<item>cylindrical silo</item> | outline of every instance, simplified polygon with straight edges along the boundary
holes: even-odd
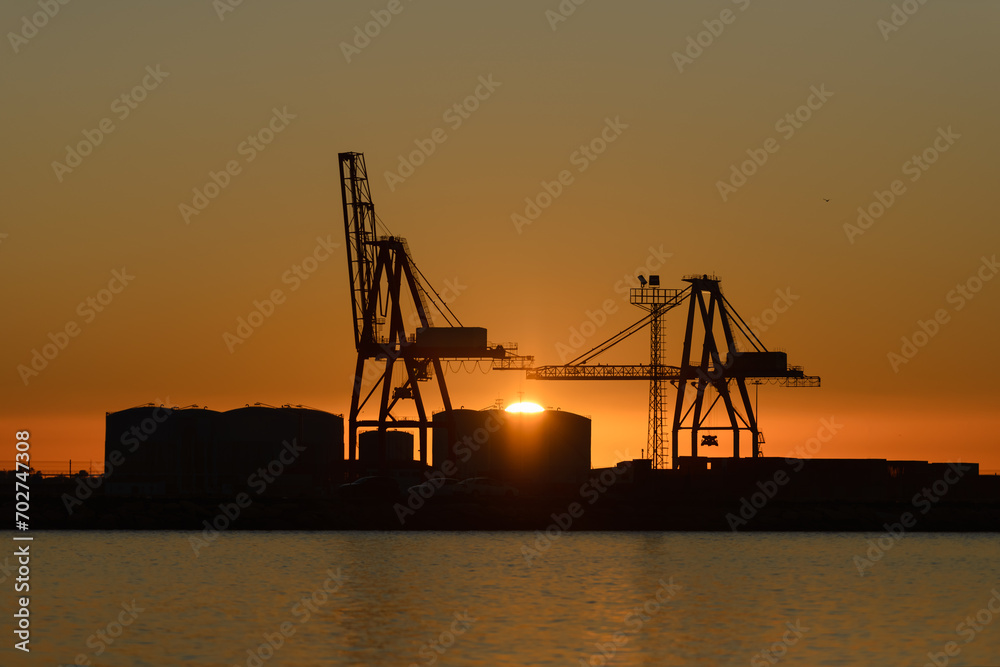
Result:
[[[232,492],[241,491],[254,484],[253,490],[260,489],[264,477],[258,473],[251,481],[251,476],[261,470],[267,471],[269,465],[278,458],[284,446],[283,441],[296,437],[298,424],[288,412],[269,407],[254,406],[230,410],[220,414],[218,422],[219,427],[217,445],[223,457],[220,475],[224,480],[223,485]]]
[[[106,491],[109,495],[163,495],[166,490],[167,477],[163,472],[164,465],[169,461],[172,443],[177,441],[177,420],[173,419],[174,409],[158,406],[142,406],[106,414],[105,472],[109,473]]]
[[[342,416],[323,411],[307,408],[286,406],[281,409],[289,415],[295,426],[295,444],[297,445],[296,460],[292,465],[296,473],[305,475],[304,484],[309,488],[308,493],[325,495],[332,491],[333,486],[342,481],[344,469],[344,421]]]
[[[177,437],[168,453],[168,460],[163,462],[164,470],[177,481],[173,486],[168,485],[167,494],[181,496],[212,496],[223,495],[217,473],[216,431],[219,412],[202,408],[186,408],[174,411],[170,419],[175,420],[174,431]]]
[[[454,422],[454,434],[448,428],[449,415],[443,412],[435,414],[432,450],[434,467],[459,478],[484,476],[515,484],[571,483],[584,480],[590,469],[591,421],[586,417],[558,410],[546,410],[538,413],[520,412],[510,413],[495,409],[477,411],[461,409],[452,411],[451,418]]]
[[[388,464],[411,463],[414,459],[414,436],[411,432],[390,430],[385,432],[385,448],[384,461]],[[373,430],[364,432],[359,435],[359,461],[364,464],[376,464],[379,460],[379,431]]]

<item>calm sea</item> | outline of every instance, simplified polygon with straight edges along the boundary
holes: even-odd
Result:
[[[13,650],[14,574],[1,573],[4,628],[0,663],[51,665],[419,665],[925,665],[933,654],[939,665],[1000,665],[1000,536],[975,534],[910,534],[895,542],[877,534],[566,533],[547,544],[528,532],[462,533],[225,533],[194,551],[189,532],[36,532],[31,547],[31,655]]]

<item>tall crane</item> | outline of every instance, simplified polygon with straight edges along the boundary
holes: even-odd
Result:
[[[352,467],[357,458],[358,428],[376,428],[379,435],[378,464],[384,467],[386,452],[386,433],[389,427],[419,430],[419,461],[427,464],[427,432],[433,425],[419,384],[435,379],[449,432],[455,432],[451,419],[451,402],[444,376],[442,361],[453,359],[485,360],[496,367],[510,369],[527,367],[533,358],[516,354],[516,345],[489,346],[485,329],[463,326],[415,265],[405,238],[391,235],[374,211],[363,153],[346,152],[338,154],[354,331],[357,358],[348,425],[349,460]],[[369,391],[363,393],[367,363],[384,364]],[[378,419],[360,419],[360,413],[378,391]],[[416,418],[398,415],[400,401],[412,401],[417,414]],[[437,310],[449,326],[435,328],[432,323],[432,309]]]
[[[732,431],[734,457],[740,457],[740,431],[750,432],[752,457],[760,456],[760,433],[746,383],[758,379],[793,387],[819,387],[820,377],[806,375],[801,367],[788,365],[786,353],[769,351],[721,293],[719,278],[703,274],[684,277],[689,286],[681,290],[658,288],[658,279],[630,290],[630,301],[648,312],[643,318],[566,364],[558,366],[544,366],[528,369],[526,378],[538,380],[646,380],[650,382],[648,441],[650,457],[655,468],[666,468],[665,415],[665,388],[669,382],[677,391],[671,429],[671,466],[677,466],[681,431],[688,430],[691,435],[691,456],[698,456],[700,431]],[[587,364],[592,359],[646,327],[650,326],[650,363],[634,365]],[[663,314],[685,303],[689,304],[680,366],[663,365]],[[707,419],[721,401],[728,422],[728,426],[712,426]],[[707,435],[701,444],[707,446],[716,445],[715,436]],[[701,332],[700,351],[696,349],[696,337]],[[745,342],[741,347],[737,332]]]
[[[642,288],[630,290],[630,303],[646,310],[649,314],[648,320],[650,331],[650,362],[649,413],[647,431],[647,447],[653,467],[658,468],[666,467],[667,454],[666,449],[667,437],[664,426],[666,418],[667,393],[669,385],[667,374],[667,368],[664,364],[665,354],[665,339],[662,321],[666,312],[682,303],[683,299],[681,291],[674,289],[660,289],[658,276],[651,275],[647,281],[645,277],[641,277]]]

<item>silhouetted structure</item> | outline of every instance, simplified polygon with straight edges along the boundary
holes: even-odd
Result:
[[[214,439],[214,424],[220,413],[211,410],[196,408],[173,408],[149,405],[106,414],[105,470],[110,472],[107,490],[108,495],[194,495],[211,483],[211,478],[216,471]]]
[[[378,431],[367,431],[359,434],[359,460],[363,466],[376,466],[383,462],[391,466],[402,463],[407,464],[414,462],[414,438],[412,433],[401,431],[386,431],[384,437],[380,437]]]
[[[229,496],[247,489],[256,494],[266,493],[284,496],[325,496],[343,476],[344,438],[343,417],[322,411],[286,406],[280,408],[252,406],[221,412],[198,408],[169,408],[161,406],[145,406],[106,414],[105,469],[109,472],[106,494],[178,497],[205,496]]]
[[[446,461],[451,461],[455,468],[454,477],[463,478],[486,476],[514,485],[543,486],[549,484],[582,482],[590,472],[591,440],[591,420],[569,412],[551,410],[535,413],[510,413],[496,409],[482,410],[456,409],[452,411],[454,430],[449,429],[445,413],[434,414],[433,447],[433,465],[441,471]]]
[[[992,487],[994,500],[997,487],[995,477],[980,477],[978,463],[932,463],[924,461],[895,461],[883,459],[807,459],[776,457],[733,458],[678,457],[676,469],[668,471],[654,471],[653,486],[666,490],[683,490],[716,498],[736,498],[761,493],[786,501],[810,501],[823,503],[905,501],[919,507],[922,502],[938,502],[934,497],[946,498],[951,501],[990,497],[988,489]],[[917,497],[925,489],[933,494],[923,499]]]
[[[666,437],[664,433],[666,394],[668,382],[678,387],[672,426],[672,462],[676,467],[679,456],[680,430],[690,430],[691,456],[698,456],[699,432],[709,430],[730,431],[733,438],[733,457],[740,457],[740,432],[747,431],[751,438],[751,457],[759,457],[762,440],[746,381],[762,378],[790,387],[819,387],[820,377],[806,375],[801,367],[788,365],[785,353],[769,351],[723,295],[719,278],[703,274],[684,277],[690,286],[682,290],[659,288],[659,276],[653,276],[639,288],[630,289],[630,301],[648,312],[643,318],[564,365],[527,368],[527,378],[539,380],[650,380],[648,443],[653,468],[666,468]],[[651,329],[651,364],[621,365],[587,364],[591,360],[648,325]],[[663,365],[662,316],[686,301],[689,305],[680,366]],[[707,420],[717,405],[728,421],[726,426],[711,426]]]
[[[355,152],[339,153],[340,178],[357,361],[348,421],[348,455],[350,464],[355,463],[358,428],[370,427],[383,444],[375,450],[381,458],[387,450],[385,441],[388,428],[417,429],[420,461],[427,464],[427,435],[432,423],[428,417],[420,384],[435,379],[446,416],[452,408],[441,361],[445,359],[476,359],[508,366],[522,358],[512,355],[517,346],[488,345],[485,329],[464,327],[445,302],[429,284],[415,264],[405,239],[390,234],[383,224],[383,234],[379,232],[363,155]],[[384,364],[373,386],[366,394],[363,385],[367,361]],[[377,393],[378,418],[360,419],[360,412]],[[397,415],[401,401],[411,401],[417,417]],[[431,308],[435,308],[449,326],[433,328]],[[379,459],[378,466],[385,468],[386,461]]]

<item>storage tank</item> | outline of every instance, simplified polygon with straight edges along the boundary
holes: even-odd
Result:
[[[301,407],[283,406],[282,410],[286,412],[297,426],[295,436],[297,445],[303,449],[297,453],[297,459],[293,465],[295,474],[307,475],[305,479],[299,480],[314,491],[322,489],[324,494],[331,491],[334,485],[343,481],[344,465],[344,421],[342,416],[323,411]]]
[[[585,479],[590,469],[591,423],[588,418],[573,413],[557,410],[547,410],[536,413],[521,412],[511,413],[495,409],[477,411],[461,409],[452,411],[455,433],[449,433],[447,413],[435,413],[432,446],[432,462],[435,467],[447,473],[446,466],[459,478],[485,476],[516,484],[572,483]]]
[[[264,468],[280,454],[284,440],[296,435],[297,425],[289,414],[271,407],[250,406],[227,411],[219,415],[217,445],[220,456],[219,471],[233,492],[244,489],[249,477],[260,468]]]
[[[167,478],[165,493],[170,496],[194,496],[215,495],[222,492],[218,471],[218,453],[215,444],[219,412],[202,408],[175,409],[170,418],[174,421],[174,438],[160,463]]]
[[[254,479],[259,489],[261,476],[258,471],[272,465],[271,470],[281,470],[280,475],[270,475],[275,481],[269,482],[265,492],[281,495],[321,495],[329,492],[331,486],[342,470],[344,443],[343,417],[322,411],[305,408],[252,406],[231,410],[220,415],[218,449],[224,460],[220,468],[228,486],[234,491],[246,488],[251,475],[258,474]]]
[[[492,458],[491,437],[504,423],[503,415],[491,410],[480,411],[462,408],[444,412],[435,413],[432,418],[431,464],[451,477],[464,478],[479,476],[487,476],[492,469],[491,462]],[[449,421],[454,422],[454,433],[450,432]],[[449,466],[445,469],[445,462],[449,462]]]
[[[560,410],[547,410],[539,414],[519,413],[509,417],[539,417],[541,421],[540,433],[542,454],[540,459],[541,477],[549,481],[558,482],[571,482],[582,481],[587,477],[591,467],[591,420],[584,416]]]
[[[105,468],[110,471],[108,493],[122,495],[141,494],[173,497],[196,496],[229,496],[244,490],[260,492],[250,481],[250,477],[271,466],[272,480],[263,491],[280,495],[326,495],[343,471],[344,432],[342,416],[305,408],[245,407],[222,413],[200,408],[171,408],[143,406],[109,414],[106,418]]]
[[[385,461],[390,464],[397,463],[411,463],[414,459],[414,436],[411,432],[390,430],[385,432],[386,446]],[[377,430],[359,433],[359,462],[366,464],[374,464],[378,462],[379,442],[379,434]]]
[[[110,495],[162,495],[165,491],[166,476],[161,472],[171,457],[172,444],[179,440],[177,420],[173,418],[176,410],[162,406],[146,405],[106,414],[105,471],[110,473],[106,492]]]

